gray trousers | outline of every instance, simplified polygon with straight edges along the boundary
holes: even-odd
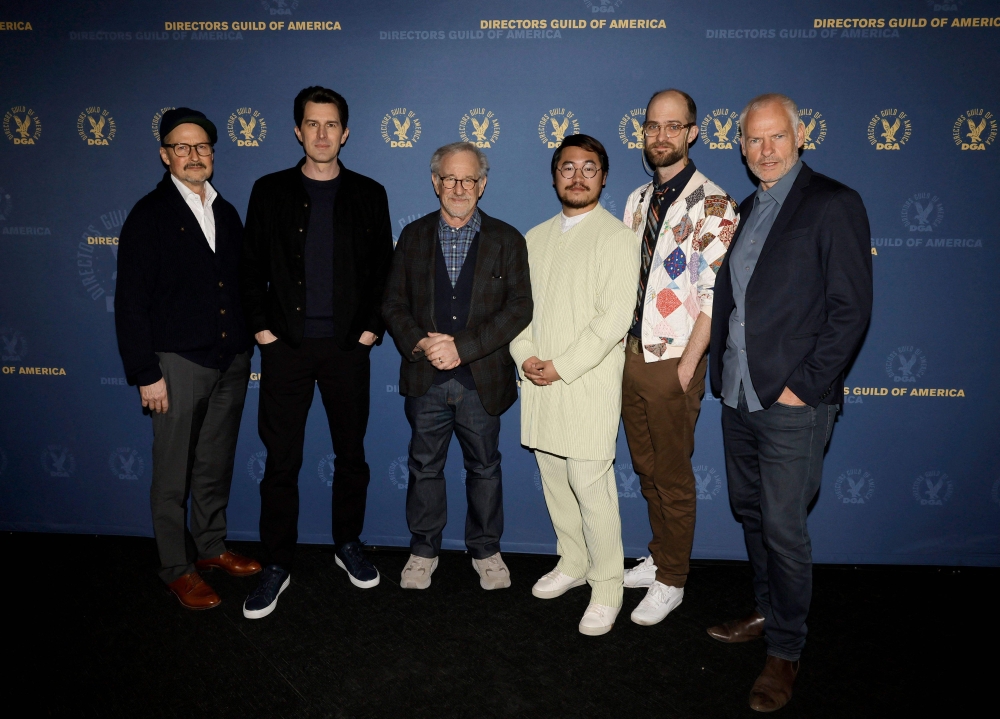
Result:
[[[158,575],[167,584],[194,570],[194,561],[217,556],[225,552],[226,518],[238,435],[250,371],[250,353],[239,354],[225,372],[203,367],[174,353],[157,353],[167,388],[169,406],[165,414],[152,414],[154,439],[152,483],[150,492],[153,527],[161,565]],[[186,524],[190,496],[190,530]]]

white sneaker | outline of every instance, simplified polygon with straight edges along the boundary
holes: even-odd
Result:
[[[683,588],[669,586],[655,580],[643,599],[631,614],[631,619],[634,623],[645,626],[655,625],[665,619],[668,614],[682,603],[684,592]]]
[[[657,568],[651,555],[641,559],[640,563],[624,572],[624,587],[629,588],[638,588],[649,587],[654,583]]]
[[[579,630],[581,634],[592,636],[598,636],[608,633],[611,629],[620,610],[620,607],[610,607],[598,604],[590,603],[587,608],[579,624]]]
[[[511,587],[510,573],[499,552],[484,559],[472,559],[473,567],[479,575],[481,587],[486,590],[490,590]]]
[[[559,597],[567,591],[572,588],[584,585],[586,582],[586,578],[574,578],[567,575],[556,569],[554,569],[539,579],[532,588],[532,595],[538,598],[547,599]]]
[[[400,586],[405,589],[425,589],[431,585],[431,576],[438,565],[438,558],[428,559],[411,554],[407,563],[402,571]]]

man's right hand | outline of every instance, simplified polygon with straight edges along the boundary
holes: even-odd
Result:
[[[268,330],[263,330],[256,333],[255,338],[259,345],[266,345],[272,343],[278,339],[275,335]]]
[[[160,413],[166,413],[168,410],[168,400],[167,389],[165,379],[161,377],[158,381],[150,385],[140,386],[140,394],[143,408],[148,408],[151,412]]]
[[[547,386],[552,383],[542,375],[541,370],[543,366],[543,362],[534,355],[526,360],[522,365],[522,370],[526,379],[538,386]]]

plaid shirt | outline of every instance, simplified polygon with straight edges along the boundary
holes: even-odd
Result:
[[[454,228],[447,224],[442,215],[438,224],[438,237],[448,273],[452,286],[456,285],[471,243],[481,227],[481,216],[477,208],[468,222],[460,228]]]

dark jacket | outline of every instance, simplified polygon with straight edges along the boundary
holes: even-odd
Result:
[[[295,167],[265,176],[255,181],[248,206],[241,269],[241,284],[243,304],[251,334],[267,329],[293,347],[301,343],[305,325],[306,275],[304,258],[305,234],[309,221],[310,199],[302,180],[303,159]],[[345,168],[340,164],[340,183],[334,206],[334,275],[333,279],[335,339],[342,349],[353,348],[364,331],[373,332],[380,340],[385,328],[380,313],[381,298],[392,255],[392,238],[386,191],[378,182]]]
[[[522,235],[512,226],[490,217],[480,209],[481,225],[468,321],[465,329],[453,335],[461,362],[470,366],[480,398],[487,413],[496,416],[505,411],[517,398],[515,369],[508,349],[510,341],[530,322],[533,308],[526,243]],[[437,233],[439,210],[417,220],[403,228],[395,253],[382,307],[382,313],[402,357],[400,375],[400,393],[406,396],[422,396],[431,387],[436,371],[422,353],[413,354],[414,347],[430,331],[434,331],[435,251],[439,242]]]
[[[860,347],[871,315],[873,289],[869,222],[860,194],[836,181],[815,172],[804,163],[768,235],[746,291],[745,313],[747,353],[751,378],[761,404],[767,409],[777,400],[786,385],[809,406],[842,403],[845,370]],[[741,221],[715,282],[711,342],[711,387],[714,395],[721,396],[723,361],[734,303],[729,263],[746,223]],[[753,194],[740,205],[740,218],[748,218],[753,206]]]
[[[213,252],[193,213],[170,178],[168,172],[154,190],[138,201],[129,214],[120,232],[117,260],[117,280],[115,298],[115,320],[118,343],[128,383],[142,385],[152,384],[162,377],[156,352],[170,352],[193,355],[211,354],[213,358],[229,357],[252,348],[252,339],[247,331],[239,295],[239,267],[243,227],[236,209],[219,194],[212,205],[216,231],[216,248]]]

